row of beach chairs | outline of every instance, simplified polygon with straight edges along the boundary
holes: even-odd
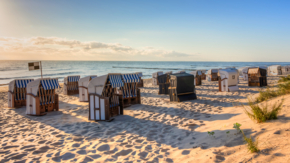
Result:
[[[116,115],[123,114],[123,108],[135,104],[140,104],[141,102],[139,87],[143,87],[142,73],[121,74],[117,73],[117,74],[110,73],[110,74],[99,76],[94,75],[82,78],[79,76],[69,76],[64,79],[64,86],[63,90],[65,95],[79,94],[79,100],[89,102],[89,119],[94,120],[109,120]],[[8,98],[9,98],[8,107],[17,107],[26,106],[26,114],[31,115],[44,115],[48,112],[53,111],[58,111],[59,106],[58,95],[55,91],[59,86],[58,79],[48,78],[43,78],[41,79],[20,79],[11,81],[9,85]]]

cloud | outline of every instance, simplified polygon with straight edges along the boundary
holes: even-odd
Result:
[[[150,47],[146,47],[137,49],[132,47],[123,45],[118,43],[105,43],[94,41],[89,41],[85,42],[56,37],[34,37],[30,38],[22,39],[7,37],[0,37],[0,48],[2,47],[6,53],[15,53],[19,52],[19,54],[28,54],[49,55],[54,56],[57,58],[60,54],[61,56],[88,57],[100,57],[101,59],[110,60],[134,57],[143,56],[158,58],[178,57],[185,58],[189,58],[195,55],[178,52],[171,50],[166,50],[158,48]],[[114,58],[111,57],[114,56]]]

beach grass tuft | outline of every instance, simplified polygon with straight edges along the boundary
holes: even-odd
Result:
[[[248,148],[249,151],[253,153],[258,152],[260,151],[258,147],[258,140],[254,141],[251,137],[252,136],[249,137],[245,136],[244,132],[243,134],[244,140],[247,144]]]
[[[278,80],[279,83],[284,82],[289,82],[290,80],[290,75],[289,75],[285,77],[280,77],[279,82]]]
[[[249,100],[248,105],[249,103],[249,107],[245,106],[244,105],[244,110],[245,112],[249,117],[250,118],[258,123],[260,123],[264,122],[268,120],[277,119],[278,117],[279,112],[282,110],[282,106],[284,101],[284,99],[281,100],[281,102],[277,102],[273,105],[269,106],[267,102],[265,105],[260,104],[260,105],[254,102],[250,99],[247,100]]]

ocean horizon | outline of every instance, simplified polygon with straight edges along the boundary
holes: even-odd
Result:
[[[83,77],[91,75],[96,75],[100,76],[109,73],[124,73],[143,72],[143,78],[151,78],[152,74],[157,71],[173,71],[173,73],[179,71],[184,70],[188,72],[200,69],[208,70],[214,68],[219,68],[234,67],[238,68],[248,66],[255,66],[286,65],[290,65],[290,62],[231,62],[225,61],[221,62],[215,61],[208,62],[204,61],[196,61],[192,62],[186,61],[50,61],[46,60],[42,61],[43,73],[43,77],[49,77],[58,78],[59,82],[63,82],[64,77],[71,75],[79,75]],[[28,62],[32,62],[34,60],[0,60],[0,84],[6,84],[15,79],[25,79],[34,78],[32,79],[40,78],[40,70],[28,71]]]

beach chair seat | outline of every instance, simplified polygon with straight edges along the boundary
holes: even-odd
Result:
[[[48,78],[41,78],[43,79],[38,79],[29,83],[28,82],[27,89],[26,110],[26,114],[31,115],[44,115],[47,113],[45,112],[58,111],[59,109],[59,105],[58,94],[55,93],[55,89],[59,88],[59,86],[58,79]]]
[[[79,93],[78,81],[80,80],[80,76],[68,76],[64,78],[64,80],[63,93],[66,95],[80,94]]]
[[[218,75],[219,77],[219,91],[224,92],[231,92],[238,91],[239,89],[238,84],[238,80],[239,74],[237,69],[231,68],[229,69],[219,69]]]
[[[169,94],[168,88],[170,85],[169,81],[170,75],[171,74],[165,74],[158,76],[159,90],[158,94]]]
[[[14,80],[9,83],[8,94],[8,107],[11,108],[16,108],[21,107],[26,105],[26,94],[27,84],[33,81],[35,79],[17,79],[15,80]]]
[[[123,94],[121,93],[121,89],[124,85],[121,74],[115,74],[111,73],[106,75],[100,76],[95,78],[90,81],[88,86],[89,106],[89,113],[88,120],[103,121],[108,121],[112,120],[114,116],[121,115],[123,114]]]
[[[249,68],[248,71],[248,86],[256,86],[260,87],[267,86],[267,71],[268,70],[264,69],[257,67],[259,68]]]

